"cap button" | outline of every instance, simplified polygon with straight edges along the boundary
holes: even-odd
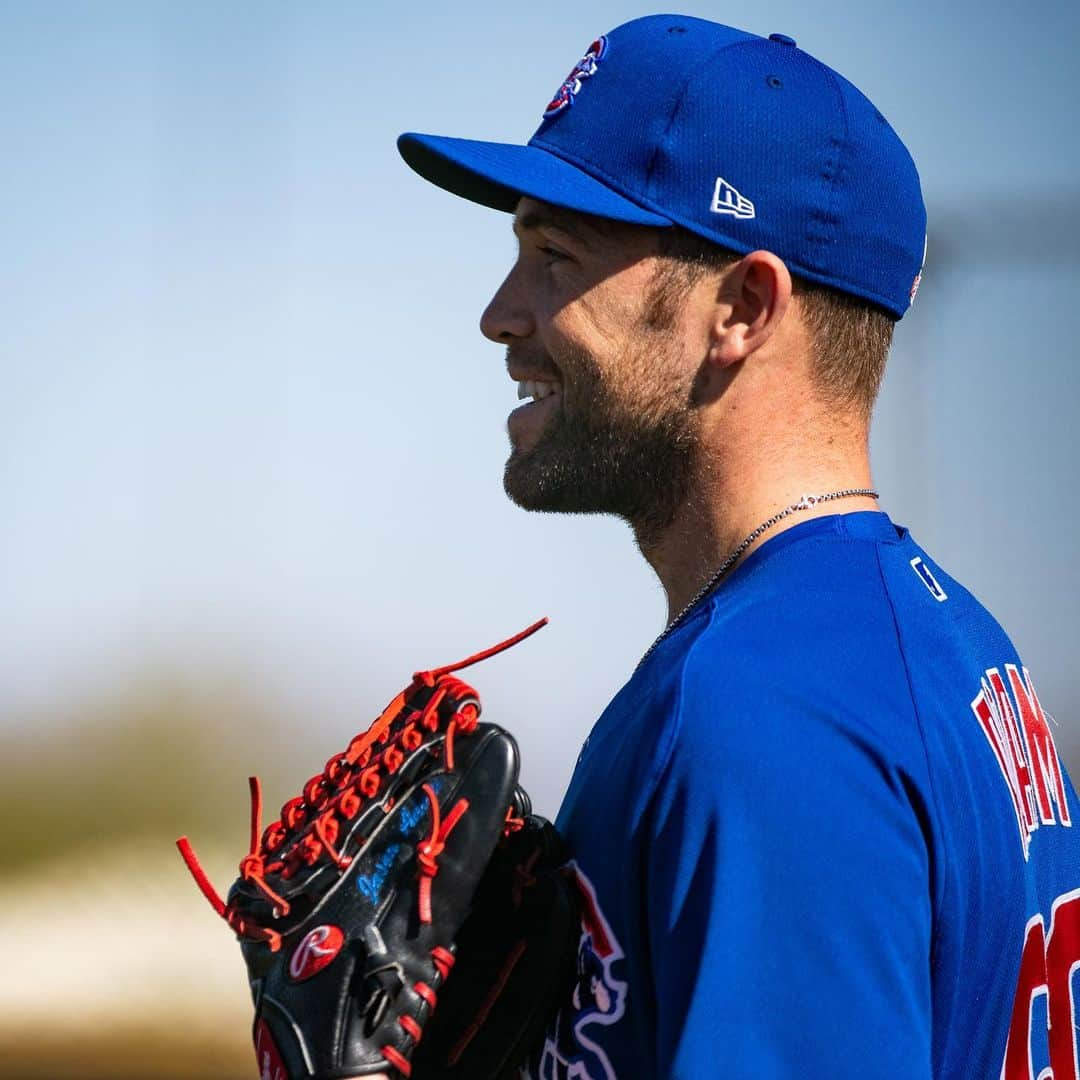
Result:
[[[769,40],[779,43],[788,45],[793,47],[797,45],[795,39],[787,35],[778,33],[769,35]]]

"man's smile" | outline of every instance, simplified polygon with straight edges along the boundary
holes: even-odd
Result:
[[[544,425],[561,404],[562,380],[555,365],[549,360],[541,362],[507,354],[507,374],[517,385],[517,398],[525,402],[508,415],[507,428],[514,450],[527,450],[536,442]]]
[[[536,442],[545,423],[561,404],[562,390],[561,381],[549,377],[541,379],[537,378],[517,379],[517,396],[526,402],[510,412],[507,422],[508,433],[515,449],[528,449]]]
[[[518,381],[518,390],[517,395],[519,399],[532,398],[536,400],[542,400],[552,394],[559,392],[560,388],[558,383],[554,381],[529,380]]]

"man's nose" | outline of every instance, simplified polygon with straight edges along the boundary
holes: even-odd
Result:
[[[517,281],[515,270],[511,270],[483,312],[480,321],[481,332],[490,340],[504,344],[511,340],[524,339],[532,335],[535,328],[534,320]]]

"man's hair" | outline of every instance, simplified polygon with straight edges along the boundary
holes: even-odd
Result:
[[[841,408],[854,408],[868,420],[879,391],[895,323],[893,315],[870,302],[792,273],[793,292],[801,308],[814,351],[813,376],[824,401]],[[707,272],[722,270],[743,256],[677,226],[659,230],[661,262],[647,317],[651,324],[659,326],[669,319],[685,289]]]

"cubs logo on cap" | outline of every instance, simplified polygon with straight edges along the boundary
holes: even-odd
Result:
[[[575,65],[545,109],[542,117],[549,119],[571,105],[582,87],[582,80],[591,77],[596,73],[598,64],[605,56],[608,46],[607,38],[602,36],[592,42],[585,54]]]

